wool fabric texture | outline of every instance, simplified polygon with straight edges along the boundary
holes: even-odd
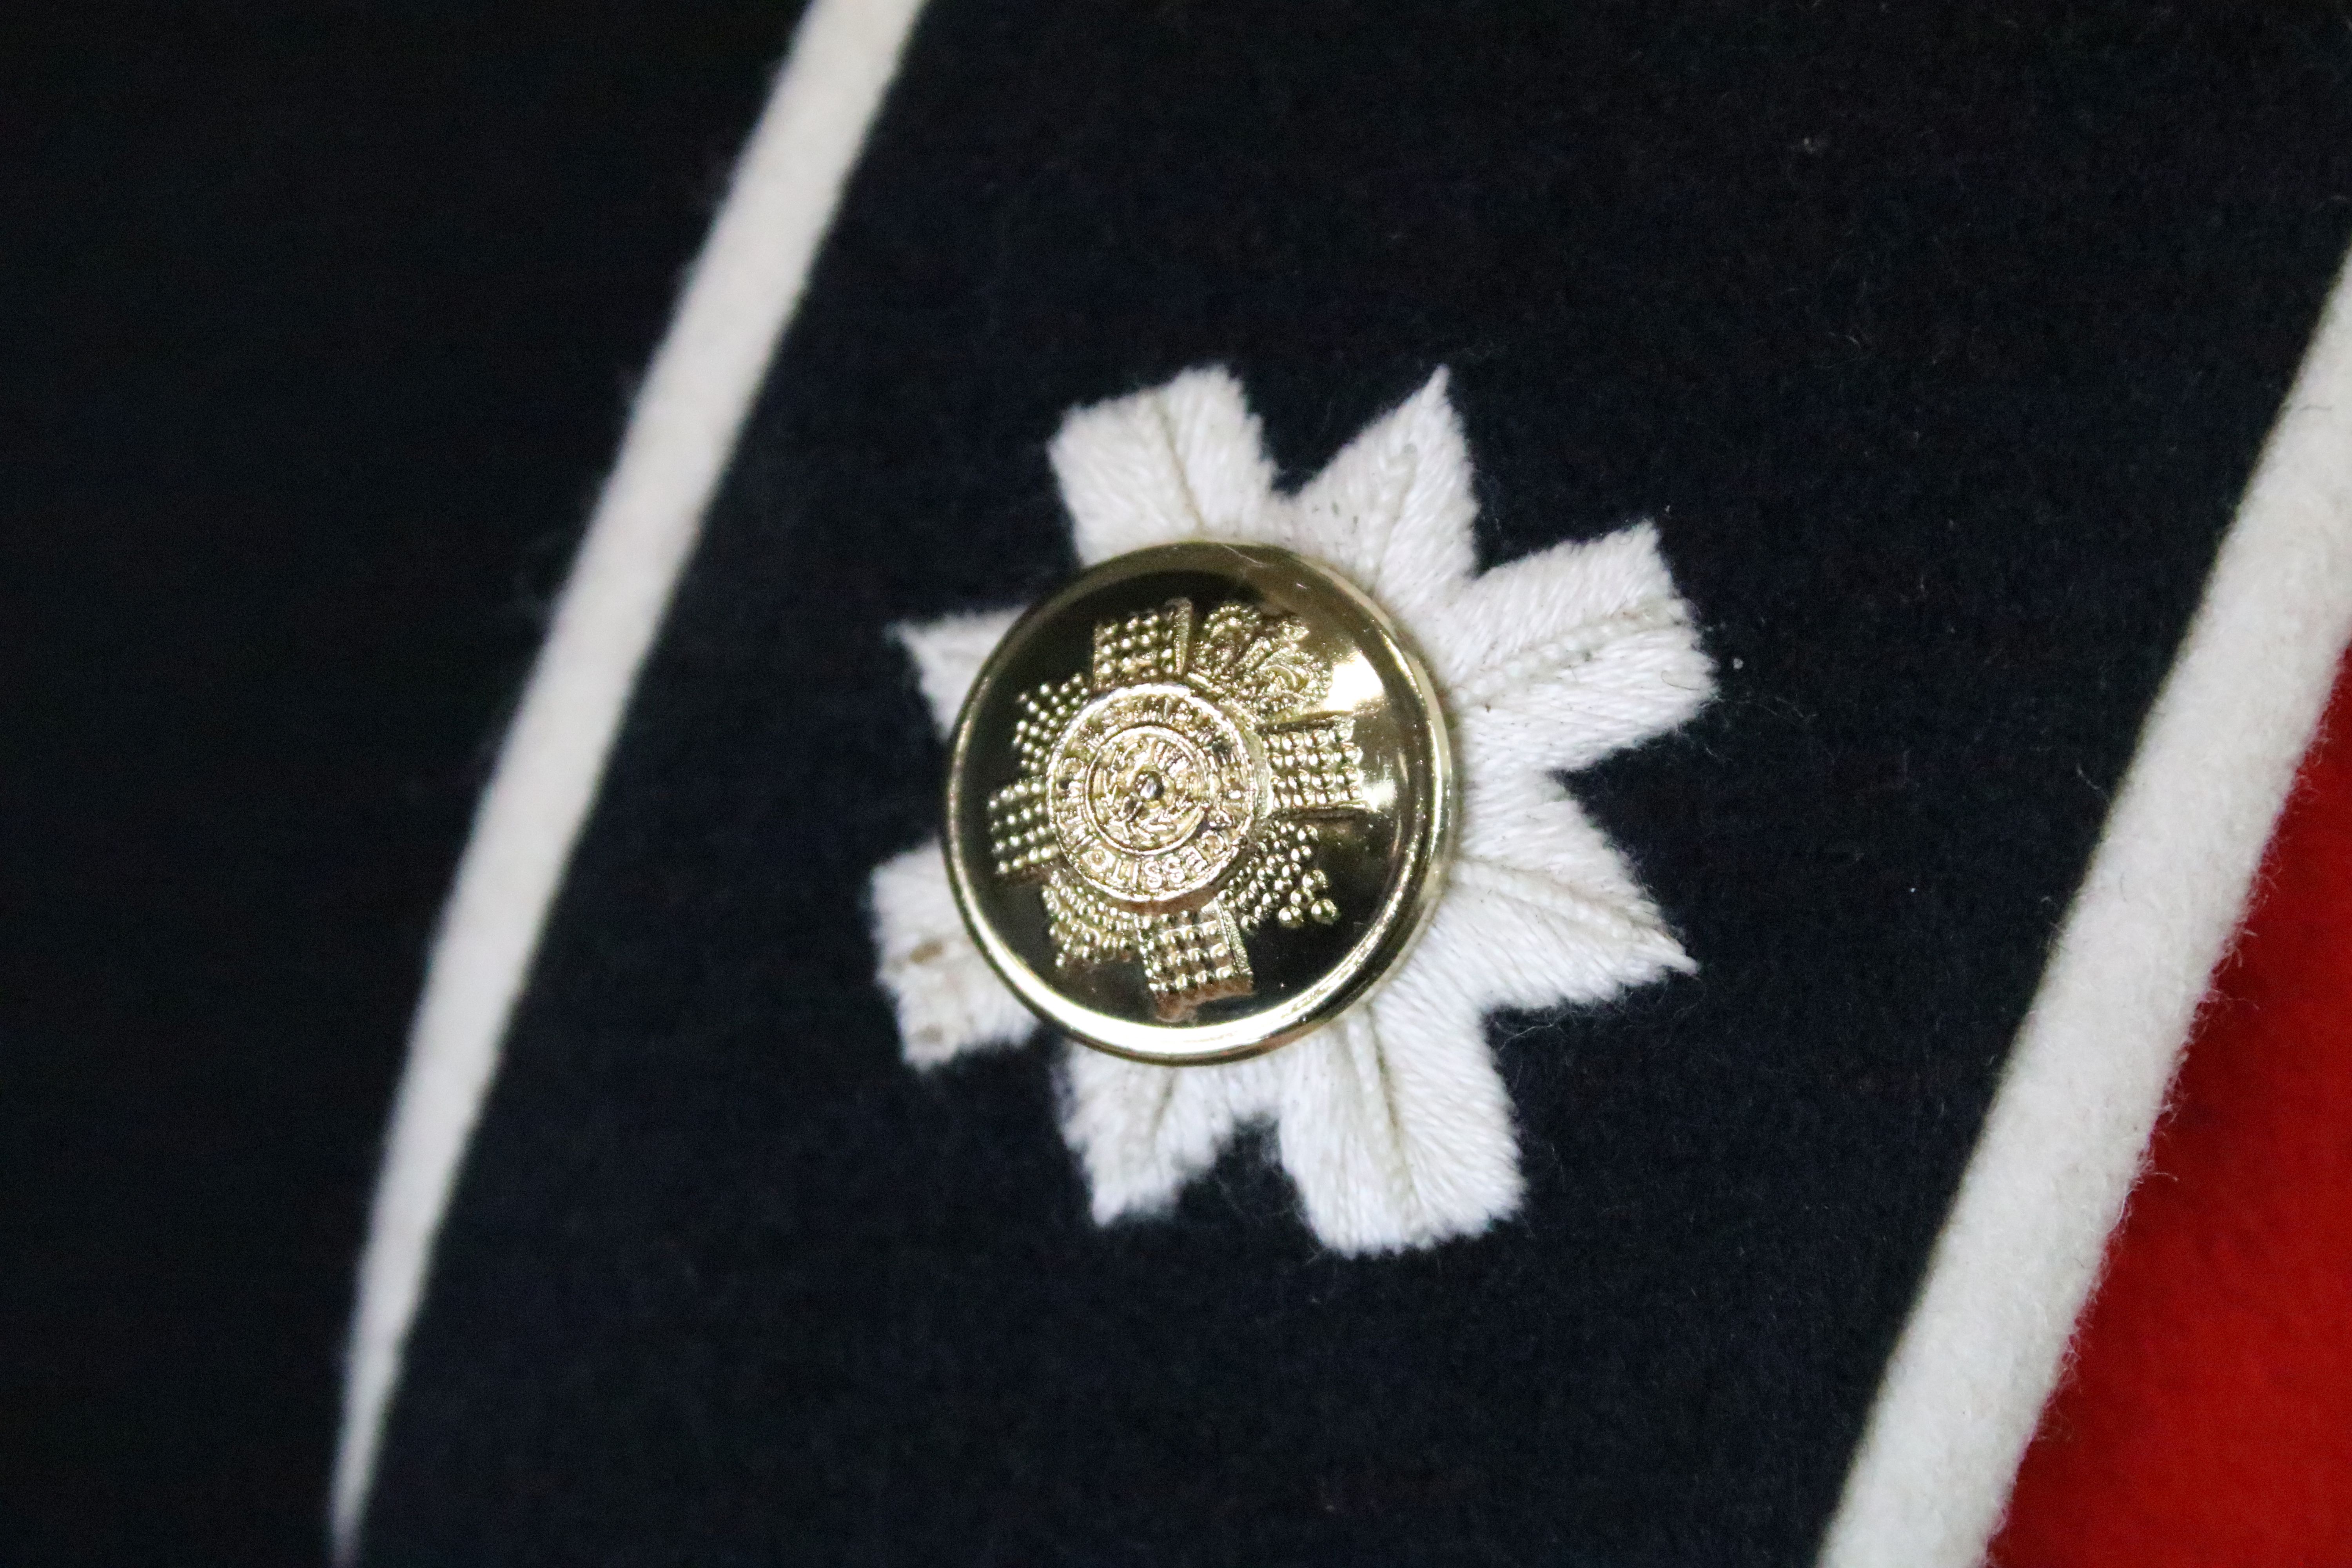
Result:
[[[1620,0],[1497,13],[1372,5],[968,4],[853,4],[853,58],[794,100],[791,180],[726,180],[794,6],[538,15],[487,0],[453,24],[367,6],[203,16],[51,7],[12,34],[8,390],[5,844],[0,1561],[316,1562],[352,1286],[367,1300],[350,1371],[386,1414],[368,1562],[1807,1563],[1821,1538],[2016,1035],[2173,651],[2352,226],[2341,11],[2318,0],[2049,6]],[[1476,449],[1477,561],[1509,563],[1651,517],[1718,659],[1719,699],[1684,728],[1571,777],[1702,965],[1584,1008],[1495,1021],[1527,1199],[1515,1215],[1434,1250],[1339,1258],[1301,1224],[1270,1135],[1247,1129],[1160,1220],[1096,1227],[1043,1050],[908,1071],[866,926],[873,870],[930,830],[938,743],[896,627],[1034,598],[1077,566],[1043,437],[1065,412],[1217,362],[1242,375],[1288,493],[1442,363]],[[2338,1560],[2341,1230],[2330,1216],[2341,939],[2263,908],[2219,993],[2000,1552],[2011,1564]],[[439,942],[479,985],[408,1060],[444,1087],[397,1146],[383,1267],[352,1279],[404,1028],[479,790],[629,403],[630,525],[583,554],[563,599],[622,611],[547,645],[563,763],[481,816],[478,843],[541,851],[498,900],[452,902]],[[2206,775],[2243,777],[2244,714],[2283,706],[2277,660],[2220,683]],[[2268,879],[2274,905],[2319,909],[2341,846],[2286,826]],[[671,343],[709,350],[648,371],[663,310],[723,189],[728,214]],[[1915,1434],[2031,1419],[2031,1387],[1916,1406]],[[1915,1468],[1965,1541],[2001,1488],[1947,1459]],[[2066,1294],[1996,1273],[2063,1336]],[[2090,1148],[2094,1121],[2057,1115],[2057,1149]],[[2259,956],[2299,929],[2297,974]]]
[[[2059,30],[1962,9],[1583,7],[1520,15],[1472,47],[1428,12],[1199,6],[1166,13],[941,0],[924,13],[666,609],[519,999],[448,1208],[387,1426],[365,1542],[379,1562],[515,1558],[1234,1562],[1587,1558],[1634,1564],[1806,1562],[1817,1549],[2048,956],[2350,235],[2342,28],[2323,13],[2087,8]],[[897,626],[1034,599],[1078,565],[1045,436],[1069,408],[1229,363],[1293,491],[1439,365],[1477,448],[1475,560],[1507,564],[1656,518],[1678,592],[1703,609],[1720,694],[1680,730],[1577,772],[1574,791],[1703,964],[1585,1008],[1498,1021],[1526,1199],[1508,1220],[1431,1250],[1334,1257],[1247,1131],[1153,1224],[1095,1226],[1042,1052],[976,1052],[940,1072],[908,1071],[868,926],[872,873],[933,831],[940,752]]]
[[[350,1367],[330,1506],[337,1556],[352,1554],[389,1402],[459,1164],[497,1068],[503,1037],[647,651],[778,337],[799,301],[803,283],[912,23],[916,0],[838,0],[811,7],[658,355],[511,726],[457,875],[412,1029],[410,1058],[394,1104],[347,1352]]]
[[[720,194],[716,179],[760,110],[797,5],[761,0],[587,11],[496,0],[451,10],[258,0],[233,13],[141,5],[10,9],[0,256],[0,1563],[318,1564],[355,1277],[426,952],[497,749],[617,433]]]
[[[2241,1563],[2326,1565],[2352,1561],[2352,1340],[2344,1331],[2352,1276],[2352,1056],[2346,1047],[2352,987],[2352,657],[2342,664],[2328,720],[2279,824],[2241,941],[2219,973],[2078,1341],[2067,1379],[2046,1410],[1990,1559],[2009,1568],[2095,1568],[2116,1562],[2166,1568]]]
[[[2219,550],[2176,658],[2151,707],[1961,1180],[1901,1339],[1893,1352],[1822,1554],[1823,1568],[1862,1568],[1890,1554],[1925,1568],[1966,1568],[1979,1557],[2063,1359],[2068,1335],[2093,1287],[2105,1239],[2119,1218],[2210,974],[2226,952],[2270,832],[2324,710],[2337,657],[2352,636],[2352,284],[2333,291]]]

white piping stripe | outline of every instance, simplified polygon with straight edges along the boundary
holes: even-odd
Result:
[[[804,284],[920,6],[920,0],[812,0],[645,385],[481,805],[430,961],[362,1260],[330,1512],[337,1560],[352,1556],[404,1344],[461,1159],[498,1065],[501,1040],[635,684],[730,454]]]
[[[2140,1163],[2200,1000],[2236,924],[2270,832],[2318,721],[2352,626],[2352,264],[2347,265],[2219,554],[2201,603],[2159,696],[2018,1040],[1874,1406],[1820,1559],[1824,1568],[1968,1568],[1982,1560]]]
[[[1821,1556],[1825,1568],[1961,1568],[1980,1561],[2146,1145],[2206,977],[2221,953],[2352,627],[2352,272],[2341,280],[2230,533],[2059,941],[1882,1387]],[[478,816],[428,969],[362,1265],[331,1507],[337,1557],[352,1554],[404,1341],[463,1152],[497,1066],[499,1044],[646,651],[897,63],[921,0],[814,0],[643,392]]]

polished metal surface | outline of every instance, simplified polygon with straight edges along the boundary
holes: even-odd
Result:
[[[1311,562],[1278,548],[1189,542],[1137,552],[1096,567],[1024,616],[983,666],[951,738],[944,837],[955,896],[982,952],[1034,1011],[1076,1039],[1119,1054],[1162,1063],[1230,1060],[1272,1048],[1337,1017],[1402,959],[1439,892],[1457,806],[1451,747],[1435,686],[1393,622],[1365,595]]]

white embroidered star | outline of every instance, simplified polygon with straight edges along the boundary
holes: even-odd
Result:
[[[1069,414],[1050,451],[1083,564],[1175,540],[1206,538],[1280,544],[1327,563],[1370,594],[1408,628],[1442,688],[1454,730],[1463,786],[1461,835],[1444,894],[1423,938],[1367,1002],[1316,1033],[1247,1062],[1167,1068],[1066,1046],[1063,1131],[1085,1170],[1097,1222],[1165,1209],[1245,1124],[1267,1122],[1310,1229],[1334,1251],[1373,1254],[1476,1233],[1517,1209],[1522,1188],[1511,1107],[1485,1031],[1488,1013],[1594,1002],[1692,964],[1615,848],[1554,777],[1680,725],[1712,694],[1712,668],[1646,523],[1475,573],[1470,459],[1442,369],[1402,405],[1367,427],[1302,490],[1282,495],[1239,384],[1222,370],[1198,370],[1159,388]],[[1024,1042],[1039,1025],[990,969],[962,927],[936,840],[879,866],[870,888],[882,984],[894,998],[906,1060],[928,1069],[975,1049]],[[980,665],[1018,614],[1008,609],[897,628],[941,734],[950,729]]]

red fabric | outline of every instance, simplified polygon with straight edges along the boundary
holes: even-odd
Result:
[[[2052,1402],[2019,1476],[2011,1516],[1991,1553],[2001,1568],[2345,1568],[2352,1563],[2352,657],[2346,659],[2327,721],[2279,824],[2241,943],[2220,970],[2126,1220],[2110,1246],[2106,1280],[2084,1320],[2073,1374]]]

